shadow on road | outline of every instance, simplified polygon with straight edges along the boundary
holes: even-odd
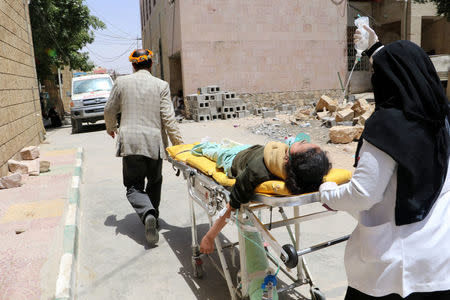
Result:
[[[150,249],[146,241],[144,231],[144,227],[142,223],[138,218],[137,214],[133,213],[134,214],[128,214],[124,219],[118,220],[116,215],[111,215],[106,218],[104,225],[112,227],[116,227],[115,233],[125,235],[132,239],[138,244],[144,246],[145,249]]]
[[[178,272],[183,277],[197,299],[230,299],[229,291],[225,280],[214,267],[210,260],[206,256],[202,256],[204,273],[201,279],[193,277],[192,255],[191,244],[191,227],[180,227],[169,224],[160,218],[160,235],[163,236],[176,255],[182,265]],[[233,285],[236,285],[236,278],[239,267],[239,250],[234,251],[230,249],[225,249],[224,254],[232,277]],[[279,295],[279,299],[308,299],[296,291],[290,291]],[[209,229],[209,224],[199,224],[197,227],[199,241]],[[232,242],[220,233],[219,237],[221,241],[222,245]],[[220,262],[218,256],[216,253],[210,256],[219,266]],[[278,284],[282,287],[288,285],[279,279]],[[233,255],[236,265],[232,265]]]

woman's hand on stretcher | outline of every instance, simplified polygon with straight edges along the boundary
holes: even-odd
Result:
[[[227,208],[224,214],[220,216],[202,239],[200,245],[200,252],[206,254],[211,254],[214,250],[214,240],[226,224],[227,222],[226,220],[230,218],[231,214],[231,211],[234,209],[228,204],[227,203]]]

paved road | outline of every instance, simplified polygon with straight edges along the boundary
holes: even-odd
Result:
[[[205,263],[206,274],[203,279],[194,279],[191,274],[190,225],[186,183],[182,177],[176,177],[170,165],[166,162],[163,169],[163,194],[161,208],[161,220],[160,241],[157,247],[149,249],[146,245],[142,225],[126,199],[121,174],[121,160],[114,157],[114,140],[107,136],[103,124],[85,126],[83,133],[70,135],[70,128],[63,128],[49,133],[49,138],[52,143],[57,143],[62,146],[82,146],[84,150],[83,178],[81,188],[81,213],[76,295],[80,299],[230,299],[225,282],[209,263]],[[306,256],[316,283],[327,296],[327,299],[343,299],[346,287],[346,279],[343,264],[344,243]],[[266,137],[249,134],[244,128],[232,126],[237,122],[220,120],[206,123],[182,123],[180,127],[186,142],[198,141],[207,135],[215,139],[230,138],[240,142],[252,144],[266,142]],[[304,246],[336,237],[349,233],[356,223],[350,217],[342,212],[336,215],[307,223],[302,226]],[[310,297],[307,288],[298,288],[293,292],[281,295],[279,299],[305,299]],[[207,219],[204,213],[197,211],[200,238],[207,229]],[[237,241],[237,231],[231,225],[223,231],[223,240]],[[280,241],[288,242],[288,237],[284,230],[278,230],[274,233]],[[316,209],[316,206],[302,208],[303,213]],[[283,282],[289,283],[285,277],[281,276]],[[237,271],[233,268],[233,278]],[[227,253],[227,257],[231,258],[231,253]]]

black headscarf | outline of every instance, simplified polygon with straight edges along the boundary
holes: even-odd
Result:
[[[404,225],[424,220],[440,193],[446,177],[449,152],[449,135],[444,122],[449,115],[448,101],[435,69],[427,54],[417,45],[408,41],[396,41],[382,48],[373,58],[373,71],[372,82],[375,100],[375,111],[367,121],[361,137],[392,157],[398,164],[397,192],[396,196],[395,215],[396,225]]]

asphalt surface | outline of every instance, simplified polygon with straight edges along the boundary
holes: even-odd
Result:
[[[125,189],[122,184],[121,159],[115,157],[115,141],[106,134],[104,124],[84,126],[82,133],[72,135],[69,127],[56,129],[48,133],[50,142],[65,147],[84,147],[83,177],[81,185],[80,224],[76,290],[76,299],[230,299],[226,283],[206,258],[204,265],[205,273],[202,279],[193,278],[191,260],[191,234],[188,195],[185,181],[182,176],[177,177],[169,162],[164,162],[163,173],[163,183],[160,222],[160,241],[156,247],[150,248],[146,245],[143,226],[125,196]],[[324,292],[328,299],[343,299],[347,285],[343,261],[345,243],[342,243],[305,256],[316,285]],[[185,143],[192,143],[208,136],[217,142],[226,137],[242,143],[255,144],[262,144],[268,141],[267,137],[253,134],[241,126],[235,126],[237,122],[232,120],[220,120],[201,123],[182,123],[180,127]],[[332,216],[302,223],[302,245],[307,246],[349,234],[355,225],[355,221],[346,213],[338,213]],[[280,295],[280,299],[310,299],[309,289],[305,286]],[[199,240],[208,229],[206,214],[196,205]],[[222,240],[236,242],[238,233],[235,227],[228,225],[221,236]],[[272,233],[282,244],[289,243],[289,238],[286,230],[279,228]],[[313,204],[301,208],[300,213],[304,214],[321,209],[320,205]],[[281,286],[292,283],[283,275],[279,275]],[[230,268],[234,281],[238,266]],[[232,251],[227,251],[226,256],[231,265]],[[278,220],[278,213],[274,209],[273,220]],[[268,221],[269,213],[263,213],[263,218]]]

